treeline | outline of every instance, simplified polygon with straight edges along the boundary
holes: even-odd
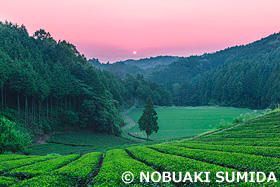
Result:
[[[99,70],[101,79],[103,83],[113,96],[113,99],[117,101],[120,107],[124,105],[127,99],[136,98],[141,100],[144,101],[150,96],[155,104],[161,106],[169,106],[173,104],[172,101],[172,97],[171,92],[168,91],[162,86],[157,83],[145,80],[143,75],[137,74],[137,76],[136,77],[130,74],[126,74],[124,79],[123,79],[116,75],[110,72],[106,71]]]
[[[152,99],[155,105],[164,106],[168,106],[172,105],[172,97],[170,92],[166,91],[166,89],[162,86],[154,82],[150,82],[145,80],[143,75],[138,74],[136,78],[135,77],[129,74],[128,73],[124,81],[124,84],[128,91],[130,97],[135,97],[140,99],[144,101],[150,96]]]
[[[129,83],[108,72],[98,70],[88,63],[84,55],[80,54],[77,50],[75,46],[65,41],[55,41],[48,32],[42,30],[36,31],[32,37],[29,36],[25,27],[6,22],[0,24],[0,65],[1,113],[10,118],[15,117],[36,133],[43,131],[49,131],[70,128],[91,128],[95,130],[113,134],[119,134],[119,127],[123,122],[119,115],[119,110],[126,100],[130,97],[137,97],[134,92],[130,92],[126,87]],[[164,92],[169,93],[157,84],[158,90],[152,88],[153,92],[146,92],[141,96],[146,97],[153,94],[153,98],[157,98],[156,93]],[[143,85],[148,86],[156,84],[145,81],[139,81],[139,86]],[[159,99],[158,104],[164,104],[163,99]]]
[[[280,102],[280,52],[270,61],[245,61],[227,65],[216,71],[211,72],[204,76],[196,86],[195,94],[197,94],[197,99],[201,102],[197,103],[200,105],[215,104],[238,107],[261,108],[267,108],[265,107],[273,108],[277,107]]]
[[[126,74],[130,74],[134,76],[137,76],[137,74],[145,74],[145,70],[138,67],[134,65],[126,64],[124,62],[120,62],[111,64],[109,62],[105,64],[103,64],[97,59],[92,58],[91,60],[90,58],[88,62],[98,69],[103,70],[109,71],[110,72],[122,78],[123,80],[126,76]]]
[[[124,79],[126,75],[126,74],[130,74],[134,76],[137,76],[138,74],[142,74],[144,75],[148,73],[152,70],[157,70],[170,64],[178,60],[179,58],[180,57],[170,56],[159,56],[155,57],[145,58],[137,60],[130,59],[113,63],[109,63],[109,62],[105,64],[100,62],[99,60],[94,58],[90,59],[89,60],[89,64],[90,63],[98,69],[105,70],[113,73],[118,76],[119,76]]]

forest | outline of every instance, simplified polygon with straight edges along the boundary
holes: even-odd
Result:
[[[78,129],[87,128],[97,132],[101,132],[116,135],[120,135],[120,126],[124,125],[120,113],[127,104],[128,100],[136,98],[145,100],[150,95],[157,105],[172,105],[172,99],[171,94],[162,86],[156,83],[144,80],[143,76],[139,75],[135,77],[129,74],[123,79],[107,71],[101,71],[92,66],[87,60],[84,55],[80,54],[74,45],[64,41],[56,41],[49,33],[42,29],[35,32],[33,36],[29,36],[26,28],[22,25],[13,24],[9,22],[0,23],[0,87],[1,91],[0,104],[0,115],[4,116],[10,120],[19,123],[24,129],[28,129],[33,134],[40,134],[55,131],[59,131],[67,129]]]
[[[238,46],[230,48],[211,54],[187,58],[183,58],[175,63],[164,69],[163,71],[155,72],[150,79],[154,79],[161,74],[170,75],[169,82],[161,82],[173,93],[174,103],[177,105],[215,105],[239,107],[257,109],[268,108],[277,108],[280,100],[279,75],[280,71],[279,67],[280,63],[280,34],[278,33],[250,44],[242,46]],[[179,68],[187,73],[174,74]]]
[[[163,86],[172,93],[173,99],[173,103],[177,106],[193,106],[210,105],[229,106],[256,109],[268,108],[274,108],[278,106],[280,99],[279,85],[280,41],[280,33],[276,33],[255,42],[246,45],[236,46],[212,53],[208,53],[198,56],[182,57],[171,58],[167,56],[140,60],[129,63],[131,61],[118,62],[114,64],[103,64],[101,68],[110,71],[115,74],[123,74],[119,72],[127,72],[132,74],[139,73],[143,75],[146,80],[157,82]],[[157,66],[152,67],[142,66],[143,62],[148,63],[153,61],[158,58]],[[132,68],[138,62],[142,65]],[[100,65],[94,65],[100,69]],[[113,70],[112,67],[118,67]]]

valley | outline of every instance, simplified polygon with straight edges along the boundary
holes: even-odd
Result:
[[[150,145],[140,144],[121,149],[114,149],[103,152],[93,152],[82,155],[74,154],[62,156],[57,155],[43,156],[3,155],[0,156],[1,164],[1,185],[26,186],[26,185],[39,186],[53,184],[50,186],[83,186],[87,185],[102,186],[106,185],[117,186],[123,186],[120,176],[127,170],[136,175],[132,184],[143,186],[139,181],[140,172],[170,171],[183,172],[205,171],[210,172],[210,185],[215,186],[227,183],[217,183],[214,175],[218,172],[228,172],[231,177],[232,172],[261,171],[268,175],[272,171],[279,180],[279,139],[278,135],[279,131],[280,116],[279,109],[275,111],[249,119],[236,126],[226,130],[208,135],[202,135],[199,137],[161,143]],[[259,183],[265,186],[279,186],[273,180]],[[232,181],[232,185],[251,186],[255,184],[242,181],[238,183]],[[162,186],[178,186],[178,183],[170,182],[172,183],[162,183]],[[184,184],[193,185],[191,181],[185,181]],[[203,183],[198,181],[197,184],[204,185]]]
[[[280,172],[280,77],[280,33],[276,33],[246,45],[235,46],[211,53],[187,57],[169,56],[159,56],[135,60],[131,59],[104,64],[95,58],[88,59],[72,44],[64,40],[56,40],[44,29],[37,30],[33,35],[29,35],[25,26],[7,22],[0,22],[0,179],[0,186],[24,187],[29,186],[71,187],[104,186],[279,186]],[[201,180],[192,180],[188,173],[202,172]],[[167,172],[174,173],[172,180],[166,182],[161,177]],[[227,179],[217,183],[216,178],[218,172],[225,174]],[[152,179],[144,182],[141,173],[152,173]],[[251,175],[250,182],[245,180],[235,181],[237,175],[245,179],[249,171]],[[176,181],[181,173],[185,173],[188,180]],[[260,181],[258,173],[272,179]],[[140,50],[133,50],[135,56]]]

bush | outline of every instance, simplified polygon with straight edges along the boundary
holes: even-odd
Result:
[[[238,118],[235,118],[233,122],[237,124],[241,122],[242,122],[242,120]]]
[[[16,110],[9,108],[5,108],[4,110],[0,112],[0,115],[4,116],[11,121],[16,121],[18,116],[18,112]]]
[[[31,141],[31,139],[29,135],[27,134],[25,134],[15,129],[16,124],[13,122],[2,116],[0,116],[0,133],[1,131],[0,138],[0,154],[2,154],[6,151],[10,151],[14,153],[17,152],[23,152],[26,148],[26,147],[30,145]]]
[[[63,112],[61,115],[61,122],[62,126],[67,127],[76,127],[78,122],[79,122],[79,119],[78,114],[72,111],[65,111],[67,112]]]

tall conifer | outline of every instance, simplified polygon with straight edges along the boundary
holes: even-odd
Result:
[[[156,110],[155,112],[153,102],[150,96],[147,99],[145,107],[143,111],[143,113],[141,117],[138,122],[140,130],[144,130],[146,132],[147,136],[147,141],[149,140],[149,136],[154,132],[157,132],[159,128],[157,121],[158,117],[157,116]]]

